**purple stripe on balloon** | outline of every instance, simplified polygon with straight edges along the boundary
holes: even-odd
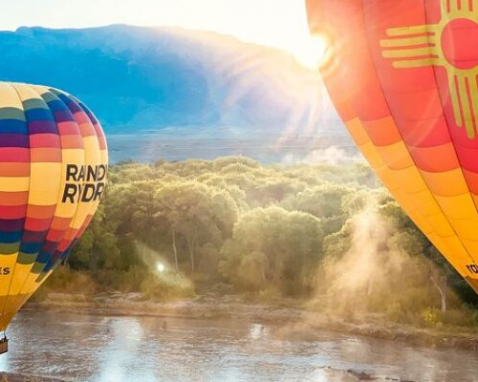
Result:
[[[70,100],[67,104],[69,108],[73,114],[77,112],[83,111],[83,109],[76,103]]]
[[[45,241],[42,248],[42,252],[49,253],[53,253],[57,248],[59,243],[57,242],[53,242],[48,240],[46,241]]]
[[[24,226],[25,219],[0,219],[0,231],[11,232],[22,230]]]
[[[48,231],[39,231],[41,232],[35,231],[25,230],[23,233],[22,241],[25,242],[32,242],[34,243],[39,242],[43,242],[45,239],[48,233]]]
[[[15,147],[28,148],[29,146],[29,139],[28,135],[24,134],[1,134],[0,132],[0,147]]]
[[[99,124],[98,120],[95,117],[91,112],[84,104],[80,104],[80,105],[87,115],[94,125],[95,124]]]
[[[28,127],[30,135],[31,134],[40,134],[45,133],[58,134],[57,126],[56,126],[55,122],[49,121],[33,121],[28,123]]]
[[[75,120],[72,114],[69,110],[64,110],[66,111],[58,111],[54,112],[54,117],[56,122],[68,122],[75,121]]]
[[[51,259],[52,264],[56,263],[62,256],[65,252],[57,251],[55,251]]]

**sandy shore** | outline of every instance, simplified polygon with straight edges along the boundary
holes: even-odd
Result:
[[[293,336],[305,339],[313,339],[320,334],[319,330],[327,330],[388,340],[400,341],[419,346],[440,347],[452,347],[475,351],[478,350],[478,331],[467,328],[448,327],[434,328],[419,328],[407,325],[385,322],[381,316],[354,317],[352,321],[323,313],[308,310],[303,301],[285,300],[278,303],[265,303],[247,301],[239,296],[216,297],[212,296],[201,296],[188,300],[164,303],[144,300],[140,294],[107,294],[95,296],[60,294],[49,294],[48,299],[42,302],[30,303],[23,310],[51,310],[92,315],[111,316],[142,316],[202,319],[228,319],[257,321],[274,323],[276,335],[287,337]]]

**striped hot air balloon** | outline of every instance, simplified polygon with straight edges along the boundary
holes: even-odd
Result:
[[[0,83],[0,331],[4,331],[14,315],[64,258],[91,221],[105,187],[108,157],[105,137],[99,123],[86,106],[69,94],[48,87],[14,83]]]
[[[348,130],[363,154],[392,194],[415,223],[467,281],[478,292],[478,39],[478,0],[307,0],[309,23],[312,33],[327,39],[330,45],[321,69],[328,90]]]

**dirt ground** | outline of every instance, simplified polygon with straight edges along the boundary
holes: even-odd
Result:
[[[64,381],[58,379],[44,378],[37,377],[31,376],[27,376],[16,374],[4,373],[0,373],[0,382],[62,382]]]

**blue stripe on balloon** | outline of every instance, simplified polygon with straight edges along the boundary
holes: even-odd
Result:
[[[1,231],[0,232],[0,243],[15,243],[20,241],[22,236],[22,231],[9,232]]]
[[[64,103],[59,100],[55,100],[53,101],[47,102],[48,106],[52,112],[59,111],[67,111],[68,109],[65,105]]]
[[[34,243],[30,243],[22,242],[20,246],[20,251],[24,252],[25,253],[36,253],[40,251],[43,243],[42,242]]]
[[[42,271],[42,273],[46,273],[50,271],[53,267],[55,263],[53,260],[52,256],[47,262],[44,267]]]
[[[26,118],[28,122],[37,121],[52,121],[54,120],[50,110],[38,108],[36,109],[26,110],[25,113]]]
[[[0,132],[5,133],[10,133],[27,134],[28,130],[26,122],[14,119],[2,119],[4,120],[0,120]]]
[[[41,252],[38,256],[36,260],[36,262],[42,264],[46,264],[51,257],[53,255],[49,254],[51,253]]]

